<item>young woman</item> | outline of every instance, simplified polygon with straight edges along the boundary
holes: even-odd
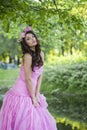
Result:
[[[19,76],[14,85],[5,95],[1,109],[0,114],[0,130],[57,130],[56,123],[55,119],[53,117],[49,112],[47,108],[48,104],[47,105],[46,99],[44,95],[40,93],[40,88],[42,79],[44,62],[44,54],[41,50],[39,42],[36,35],[35,34],[32,30],[31,27],[28,27],[24,29],[25,30],[21,33],[21,37],[20,42],[23,54],[23,58],[21,67],[20,68],[20,72]]]

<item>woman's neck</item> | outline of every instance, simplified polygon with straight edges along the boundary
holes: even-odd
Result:
[[[30,49],[35,52],[35,47],[31,47]]]

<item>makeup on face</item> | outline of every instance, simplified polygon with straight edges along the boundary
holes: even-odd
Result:
[[[25,39],[27,43],[28,44],[33,45],[37,45],[36,37],[32,34],[30,33],[26,35]]]

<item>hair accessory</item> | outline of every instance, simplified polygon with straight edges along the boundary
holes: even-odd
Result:
[[[25,33],[23,31],[20,35],[21,38],[24,38],[25,37]]]
[[[18,42],[21,42],[22,40],[22,38],[24,38],[26,33],[29,31],[32,31],[32,28],[28,26],[29,27],[26,27],[20,35],[20,39],[19,37]]]
[[[30,27],[28,27],[24,29],[24,32],[27,32],[32,30],[32,28]]]

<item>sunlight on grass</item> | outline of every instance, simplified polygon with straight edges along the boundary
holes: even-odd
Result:
[[[61,56],[63,55],[59,56],[56,54],[58,53],[56,53],[52,51],[51,50],[50,54],[47,55],[47,63],[45,64],[68,64],[66,63],[70,64],[74,63],[87,61],[87,57],[82,54],[83,53],[78,51],[73,53],[73,55],[68,54],[67,56],[65,53],[65,56]]]

